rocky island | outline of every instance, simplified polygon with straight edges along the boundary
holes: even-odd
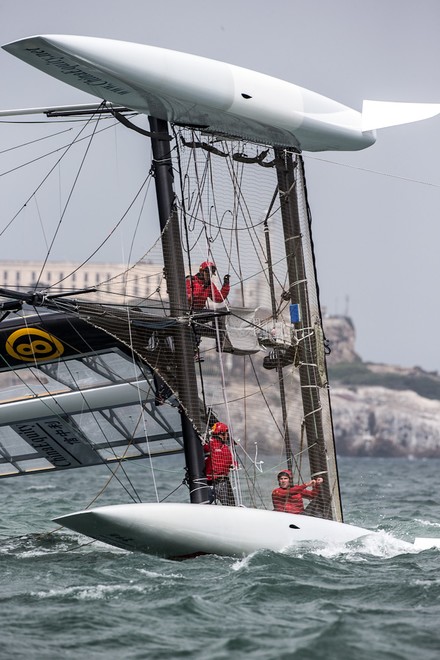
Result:
[[[342,315],[324,318],[324,329],[332,351],[327,359],[337,452],[341,455],[357,456],[408,457],[421,458],[440,457],[440,375],[436,372],[427,372],[418,367],[410,368],[364,362],[355,351],[355,328],[350,318]]]

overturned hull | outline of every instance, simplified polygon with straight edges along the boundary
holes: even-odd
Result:
[[[374,131],[363,132],[361,113],[324,96],[288,82],[222,62],[158,47],[93,37],[66,35],[40,35],[23,39],[3,46],[5,50],[40,70],[74,87],[115,104],[171,122],[199,127],[210,132],[242,137],[267,144],[290,146],[299,150],[357,150],[367,148],[375,142]]]
[[[178,503],[146,504],[141,503],[107,506],[61,516],[54,521],[77,532],[122,549],[178,559],[204,554],[213,554],[229,556],[244,556],[261,549],[279,551],[303,542],[346,543],[369,534],[369,530],[329,520],[257,509]]]

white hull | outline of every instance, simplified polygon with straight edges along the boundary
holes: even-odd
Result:
[[[362,113],[297,85],[253,71],[221,62],[157,47],[100,38],[66,35],[41,35],[19,40],[2,47],[27,63],[72,86],[118,105],[176,123],[203,126],[207,131],[218,132],[269,144],[275,144],[312,151],[331,150],[357,150],[367,148],[375,142],[375,135],[372,131],[362,132]]]
[[[369,534],[369,530],[337,522],[300,515],[237,507],[177,503],[145,504],[140,503],[109,506],[74,513],[56,518],[55,522],[85,535],[114,546],[132,551],[138,551],[170,558],[183,558],[203,554],[213,554],[231,556],[244,556],[260,549],[279,551],[296,544],[309,541],[343,544]]]

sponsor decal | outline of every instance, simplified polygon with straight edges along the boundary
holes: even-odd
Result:
[[[18,434],[34,449],[57,469],[75,468],[81,466],[98,464],[102,462],[101,458],[90,445],[86,438],[72,420],[67,421],[61,418],[53,417],[38,422],[32,421],[24,423],[12,424],[11,428]]]
[[[74,78],[81,82],[93,87],[99,87],[119,95],[124,95],[129,94],[129,90],[123,88],[116,85],[112,82],[108,80],[93,74],[89,71],[83,69],[76,63],[72,64],[67,58],[67,60],[61,55],[55,55],[39,47],[25,49],[30,53],[44,61],[47,65],[58,69],[60,73],[67,77]]]
[[[15,331],[7,338],[5,346],[7,353],[12,357],[18,360],[26,362],[39,362],[54,359],[60,357],[64,352],[64,346],[58,339],[49,333],[40,329],[39,328],[23,328]]]
[[[38,424],[32,423],[28,424],[16,425],[11,426],[37,451],[44,456],[51,463],[58,468],[67,468],[73,466],[71,458],[63,452],[60,449],[49,436],[45,435],[38,426]]]

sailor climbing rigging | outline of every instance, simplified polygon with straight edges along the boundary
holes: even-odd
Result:
[[[212,276],[216,274],[216,267],[214,263],[209,261],[205,261],[200,264],[199,271],[195,276],[187,276],[186,281],[186,289],[189,305],[192,311],[197,311],[204,308],[208,298],[217,303],[224,302],[228,295],[230,290],[230,274],[224,275],[223,282],[220,292],[212,281]]]

